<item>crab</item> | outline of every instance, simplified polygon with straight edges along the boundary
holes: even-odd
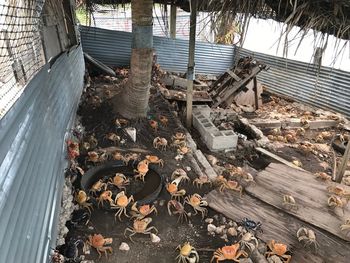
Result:
[[[331,181],[332,177],[326,173],[324,172],[317,172],[319,173],[315,173],[316,178],[320,179],[324,181]]]
[[[181,168],[179,168],[175,170],[174,171],[171,176],[172,181],[173,180],[179,178],[181,178],[180,182],[185,181],[190,181],[190,179],[187,174],[186,171]]]
[[[161,137],[157,137],[153,140],[153,144],[154,148],[158,149],[159,148],[160,150],[164,150],[165,151],[167,147],[168,143],[166,139]]]
[[[120,152],[116,151],[112,154],[114,160],[119,161],[123,161],[125,164],[125,158]]]
[[[202,200],[202,198],[199,194],[195,193],[195,194],[185,197],[185,199],[184,203],[186,204],[186,203],[192,206],[195,212],[195,216],[198,212],[201,212],[202,216],[202,219],[204,219],[204,217],[207,213],[207,209],[204,207],[209,205],[208,204],[206,201]]]
[[[212,182],[209,179],[207,175],[202,175],[197,178],[193,180],[193,185],[194,185],[200,188],[203,186],[201,185],[208,184],[211,186],[212,186]]]
[[[149,124],[154,131],[157,132],[158,128],[158,122],[154,120],[149,120]]]
[[[128,125],[128,120],[120,118],[117,118],[115,122],[115,125],[119,128],[124,127]]]
[[[109,191],[103,191],[99,196],[97,199],[98,201],[98,206],[99,208],[100,204],[103,204],[104,201],[108,201],[111,206],[113,205],[112,192],[112,191],[107,190]]]
[[[133,161],[132,163],[133,165],[136,161],[140,161],[140,158],[141,154],[135,153],[128,153],[127,155],[126,153],[124,160],[125,164],[127,164],[131,161]]]
[[[124,212],[124,216],[129,217],[127,214],[126,208],[129,204],[129,203],[134,201],[132,194],[129,198],[126,196],[124,191],[121,191],[121,192],[117,194],[116,199],[115,197],[114,205],[110,206],[112,207],[110,208],[117,209],[117,213],[114,216],[119,218],[119,221],[121,221],[121,216]]]
[[[106,246],[112,244],[113,240],[112,238],[105,238],[100,234],[94,234],[92,237],[90,234],[86,243],[96,249],[99,255],[99,259],[101,257],[101,253],[105,253],[107,259],[108,253],[108,252],[112,254],[113,250],[111,246]]]
[[[169,122],[168,118],[162,115],[159,115],[159,120],[164,127],[167,127],[168,126],[168,122]]]
[[[186,142],[182,140],[173,140],[171,145],[173,148],[177,148],[184,147],[186,146]]]
[[[163,168],[164,164],[163,160],[158,157],[154,155],[146,155],[145,157],[149,162],[150,163],[159,164],[159,166],[162,166]]]
[[[247,232],[241,235],[243,236],[239,242],[243,250],[246,247],[251,251],[258,247],[258,241],[251,232]]]
[[[91,213],[92,208],[92,204],[87,202],[90,200],[85,191],[82,190],[78,190],[80,191],[76,194],[75,199],[78,204],[84,208],[85,208]]]
[[[148,164],[149,166],[149,162],[148,160],[144,160],[140,162],[139,162],[137,166],[137,169],[134,169],[134,173],[135,172],[139,174],[135,175],[135,178],[140,178],[143,182],[145,177],[145,176],[149,170]]]
[[[350,192],[345,190],[343,187],[336,185],[335,186],[331,186],[327,187],[328,192],[331,193],[335,194],[339,196],[345,197],[346,199],[350,199]]]
[[[199,256],[196,250],[193,246],[191,246],[189,242],[185,242],[182,246],[180,244],[176,249],[180,250],[179,251],[179,255],[174,259],[179,261],[177,262],[179,263],[184,263],[191,262],[195,263],[199,262]]]
[[[291,259],[291,257],[292,256],[284,254],[287,252],[287,245],[281,243],[277,243],[273,240],[271,240],[267,242],[267,245],[270,251],[269,251],[265,253],[265,257],[269,258],[270,257],[274,255],[275,255],[285,260],[284,262],[287,263],[289,263]]]
[[[95,183],[94,183],[89,191],[89,193],[95,194],[96,196],[96,192],[98,192],[102,190],[104,188],[105,191],[107,187],[107,184],[102,181],[102,179],[100,179]]]
[[[347,219],[344,224],[343,223],[340,227],[340,230],[346,232],[346,234],[347,236],[350,232],[350,219]]]
[[[191,149],[187,146],[183,145],[185,146],[180,146],[177,150],[178,154],[185,155],[186,155],[186,154],[191,152]]]
[[[67,140],[68,154],[69,159],[72,160],[79,156],[80,155],[79,148],[79,143],[75,142],[71,140]]]
[[[85,141],[89,144],[89,148],[92,149],[96,148],[98,144],[98,140],[96,138],[94,134],[89,135],[88,137],[86,137]]]
[[[138,205],[136,201],[132,206],[131,208],[132,218],[136,217],[137,218],[141,219],[149,215],[153,212],[155,212],[155,214],[158,214],[158,212],[155,206],[154,205],[150,205],[148,204],[142,205],[138,207],[136,206]]]
[[[333,195],[329,197],[327,201],[328,205],[329,206],[333,208],[338,207],[343,209],[343,213],[344,211],[344,209],[347,203],[347,200],[335,195]]]
[[[239,250],[240,246],[239,243],[237,243],[230,246],[225,246],[216,250],[210,262],[213,262],[216,258],[216,262],[228,260],[231,260],[235,262],[240,262],[239,257],[243,256],[243,257],[247,258],[248,256],[248,254],[243,250]]]
[[[293,209],[297,209],[296,201],[295,200],[293,196],[291,195],[283,195],[283,200],[282,205],[287,209],[291,210]]]
[[[181,180],[181,177],[179,177],[166,185],[166,188],[169,193],[170,194],[172,199],[175,198],[180,198],[186,194],[186,190],[184,189],[179,190],[178,187],[179,184]]]
[[[295,143],[297,139],[295,135],[291,134],[286,134],[285,136],[285,140],[290,143]]]
[[[95,163],[99,162],[100,160],[100,158],[98,157],[100,157],[98,153],[94,151],[90,151],[89,153],[88,151],[88,157],[87,161],[89,161]]]
[[[173,141],[177,140],[182,141],[186,140],[186,135],[184,133],[180,132],[176,132],[175,135],[174,135],[171,137]]]
[[[316,240],[316,236],[313,230],[303,227],[302,227],[298,229],[297,234],[298,241],[304,243],[304,246],[310,246],[308,247],[314,246],[314,249],[317,250],[318,246],[319,246]]]
[[[133,223],[133,228],[126,228],[124,232],[124,236],[126,236],[126,234],[128,231],[132,233],[129,235],[129,239],[133,242],[134,242],[131,237],[136,234],[150,234],[152,233],[151,230],[155,230],[155,231],[157,235],[158,231],[154,226],[148,227],[148,225],[152,222],[152,218],[148,218],[150,217],[141,219],[136,218]]]
[[[240,186],[238,182],[233,180],[228,180],[221,175],[222,176],[218,176],[216,180],[218,183],[219,187],[219,191],[222,192],[226,189],[237,191],[240,193],[240,197],[242,196],[242,192],[243,190],[242,186]]]
[[[130,182],[129,179],[127,179],[125,175],[121,173],[116,173],[114,177],[113,178],[109,178],[109,181],[107,182],[107,186],[109,185],[113,185],[117,187],[119,189],[124,189],[125,191],[125,186],[129,185]]]
[[[187,223],[187,219],[188,215],[184,208],[184,206],[179,202],[173,199],[171,201],[170,199],[167,205],[168,211],[170,217],[173,213],[174,215],[179,214],[178,221],[178,222],[183,223],[181,222],[186,221]],[[175,211],[171,211],[171,207],[172,207],[176,210]]]
[[[118,134],[113,133],[109,133],[105,135],[105,138],[109,140],[110,141],[111,141],[115,144],[119,142],[120,140],[120,136],[116,135]]]

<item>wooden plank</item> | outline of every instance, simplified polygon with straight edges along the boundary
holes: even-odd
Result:
[[[292,262],[306,262],[310,263],[329,262],[346,263],[350,257],[350,245],[346,242],[336,237],[330,235],[321,230],[316,228],[273,207],[251,196],[245,195],[240,199],[236,193],[226,190],[223,194],[215,190],[204,196],[208,202],[210,207],[215,210],[236,221],[239,221],[246,217],[256,221],[261,221],[263,232],[257,236],[265,242],[272,239],[287,244],[293,253]],[[307,250],[297,241],[296,232],[301,227],[306,227],[311,229],[315,232],[319,247],[316,253]]]
[[[296,170],[282,164],[271,163],[266,169],[258,173],[255,179],[256,184],[247,187],[244,191],[255,197],[298,218],[303,221],[313,225],[322,229],[345,240],[350,241],[350,237],[345,235],[340,229],[340,225],[344,224],[345,220],[350,217],[350,210],[346,207],[343,214],[341,209],[337,210],[338,213],[328,207],[327,201],[330,195],[326,188],[332,184],[323,182],[316,179],[315,176],[305,171]],[[289,210],[285,209],[282,203],[284,194],[292,195],[296,201],[298,209]],[[350,191],[350,187],[342,185],[343,188]]]
[[[171,100],[186,101],[186,93],[183,91],[171,90],[169,90],[165,92],[162,94],[166,97],[164,98]],[[193,101],[196,102],[210,102],[212,101],[209,95],[206,91],[194,91],[193,94]]]
[[[346,151],[345,152],[342,158],[342,161],[339,167],[339,169],[338,173],[336,177],[336,182],[340,183],[341,182],[344,175],[346,168],[347,170],[347,166],[350,156],[350,141],[347,145]]]
[[[233,71],[229,70],[227,70],[227,72],[231,77],[237,81],[240,81],[242,79],[236,75]]]
[[[260,147],[256,147],[256,150],[272,158],[277,161],[286,165],[290,167],[301,171],[305,171],[305,170],[284,159],[268,151],[267,150]]]

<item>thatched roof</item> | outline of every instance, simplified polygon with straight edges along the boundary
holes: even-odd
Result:
[[[212,12],[214,16],[218,17],[229,14],[234,16],[237,14],[243,14],[247,17],[270,18],[280,22],[283,22],[289,25],[294,25],[298,26],[303,30],[313,29],[329,35],[333,35],[338,38],[343,39],[350,40],[350,0],[204,0],[202,1],[198,0],[199,4],[199,10],[204,11]],[[117,5],[130,3],[130,0],[80,0],[80,2],[85,2],[89,6],[96,4],[110,4]],[[169,3],[173,2],[178,6],[186,11],[189,11],[189,0],[154,0],[155,3]]]

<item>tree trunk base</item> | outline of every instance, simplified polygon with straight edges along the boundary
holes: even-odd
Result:
[[[114,110],[124,117],[130,119],[146,117],[147,113],[150,90],[151,75],[152,67],[153,49],[146,48],[142,49],[132,49],[131,60],[131,64],[130,77],[121,94],[114,101]]]

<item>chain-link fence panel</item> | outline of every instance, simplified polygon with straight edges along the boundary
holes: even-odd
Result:
[[[4,0],[0,2],[0,119],[4,116],[22,93],[26,85],[34,75],[38,72],[45,62],[43,54],[40,30],[41,21],[40,16],[45,0]]]

